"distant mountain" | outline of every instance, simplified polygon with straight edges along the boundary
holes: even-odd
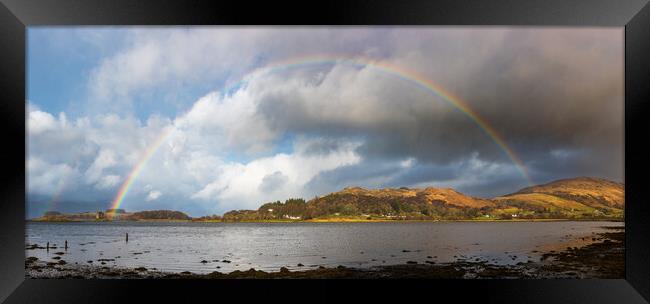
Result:
[[[571,179],[560,180],[545,184],[526,188],[514,193],[490,199],[486,199],[469,196],[449,188],[408,188],[366,189],[358,187],[350,187],[321,197],[317,197],[307,202],[301,199],[291,199],[284,203],[278,202],[264,204],[257,210],[239,210],[226,213],[223,218],[226,221],[295,220],[337,218],[444,220],[501,219],[623,219],[624,189],[623,184],[597,178],[580,177]]]
[[[595,208],[624,208],[624,185],[620,183],[598,178],[584,177],[560,180],[541,185],[525,188],[513,194],[505,196],[512,198],[522,198],[532,194],[540,194],[554,196],[558,198],[583,204]]]

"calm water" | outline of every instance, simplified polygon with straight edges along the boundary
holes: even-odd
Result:
[[[48,252],[44,249],[27,250],[26,255],[49,261],[58,252],[65,252],[62,258],[69,263],[89,264],[90,259],[99,266],[99,259],[115,259],[107,262],[107,266],[147,267],[165,271],[205,273],[215,271],[227,272],[252,268],[268,271],[277,271],[284,266],[293,270],[314,268],[319,266],[334,267],[340,265],[355,267],[369,267],[381,265],[402,264],[412,260],[421,263],[426,261],[451,262],[460,259],[478,259],[496,264],[511,264],[539,259],[541,251],[564,248],[585,237],[604,231],[603,226],[623,226],[623,223],[605,222],[483,222],[351,223],[150,223],[128,222],[94,223],[45,223],[29,222],[26,228],[27,243],[45,246],[47,241],[59,247]],[[67,251],[62,248],[66,239],[69,247]],[[125,243],[124,236],[128,232],[130,241]],[[200,263],[205,259],[210,263]],[[222,260],[232,261],[225,264]]]

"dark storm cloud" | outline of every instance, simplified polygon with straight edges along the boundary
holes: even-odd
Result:
[[[497,52],[493,52],[482,64],[475,67],[475,73],[463,78],[463,88],[457,90],[463,98],[471,102],[473,108],[490,122],[529,167],[535,180],[546,180],[565,176],[586,175],[596,175],[614,179],[622,178],[623,99],[622,54],[622,31],[614,29],[587,29],[583,31],[559,30],[538,31],[530,30],[513,31],[504,36],[503,45]],[[558,150],[581,152],[570,159],[559,159],[551,153]]]
[[[355,186],[370,188],[378,188],[389,187],[394,188],[406,186],[413,186],[422,183],[432,183],[434,184],[438,181],[445,181],[458,177],[463,172],[464,164],[450,164],[443,166],[439,166],[428,164],[418,164],[413,160],[407,160],[400,162],[388,162],[384,160],[366,160],[357,164],[344,166],[328,171],[320,173],[308,182],[304,187],[318,193],[327,193],[340,190],[346,187]]]
[[[390,180],[384,183],[385,186],[390,187],[398,187],[415,185],[421,183],[434,183],[437,181],[443,181],[453,179],[459,175],[459,166],[454,164],[443,166],[438,166],[423,164],[414,164],[410,167],[397,170]]]
[[[460,97],[500,135],[511,149],[527,165],[534,182],[583,175],[593,175],[618,180],[622,178],[623,99],[622,58],[622,32],[617,29],[530,29],[511,30],[465,30],[458,34],[441,35],[433,29],[428,35],[426,29],[419,32],[418,41],[409,40],[409,35],[419,30],[407,29],[390,38],[412,47],[407,53],[404,46],[393,51],[391,60],[418,70]],[[333,137],[362,137],[364,141],[357,151],[366,159],[386,161],[414,157],[422,164],[442,165],[463,160],[474,154],[482,161],[500,164],[514,163],[500,146],[468,116],[444,101],[402,80],[367,69],[358,70],[341,68],[329,70],[322,83],[295,89],[276,90],[263,95],[257,112],[271,127],[282,132],[314,134]],[[558,158],[558,151],[576,151],[571,158]]]
[[[425,187],[451,187],[468,195],[490,198],[511,193],[528,186],[527,181],[521,177],[520,173],[510,165],[498,166],[487,164],[477,166],[471,161],[465,161],[443,165],[424,164],[413,161],[393,162],[367,160],[358,164],[345,166],[318,174],[304,186],[311,191],[322,194],[338,191],[346,187],[357,186],[374,189],[374,188]]]
[[[485,198],[492,198],[513,193],[526,187],[530,186],[518,176],[514,175],[500,174],[478,179],[472,183],[461,184],[453,188],[456,190],[468,195]]]
[[[334,152],[341,151],[344,147],[346,143],[342,140],[329,138],[325,138],[320,140],[311,141],[305,144],[305,145],[302,149],[301,153],[308,156],[313,155],[326,155]]]
[[[377,162],[364,162],[359,164],[343,166],[333,170],[323,172],[317,175],[308,182],[304,187],[315,193],[323,194],[341,190],[346,187],[355,186],[371,188],[377,188],[377,182],[373,180],[374,178],[393,175],[398,168],[397,164],[391,163],[392,164]]]

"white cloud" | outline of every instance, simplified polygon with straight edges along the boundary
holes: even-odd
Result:
[[[411,157],[407,158],[400,162],[400,167],[404,168],[408,168],[413,166],[414,165],[416,161],[415,158]]]
[[[160,119],[152,118],[144,126],[132,118],[122,118],[111,114],[92,117],[82,117],[73,122],[69,122],[65,114],[61,113],[58,118],[48,113],[40,111],[35,107],[28,107],[27,119],[28,143],[28,158],[29,190],[38,193],[49,193],[56,180],[64,180],[70,185],[71,175],[78,179],[74,182],[92,186],[107,193],[115,189],[140,157],[145,149],[155,138],[165,124]]]
[[[150,191],[145,199],[147,201],[152,201],[157,200],[160,196],[161,198],[162,194],[161,192],[156,190],[151,190],[153,191]]]
[[[113,175],[103,176],[104,169],[110,168],[118,164],[115,154],[112,150],[107,149],[103,149],[98,154],[93,162],[90,166],[85,172],[85,177],[89,183],[94,183],[98,181],[102,185],[97,185],[101,188],[106,188],[114,186],[114,183],[110,181],[115,181],[115,182],[119,180],[119,176]]]
[[[119,183],[121,180],[120,176],[116,175],[105,175],[107,176],[102,176],[98,182],[96,183],[96,187],[100,189],[112,189],[116,187]]]
[[[33,110],[29,112],[27,124],[29,128],[30,133],[35,134],[39,134],[46,131],[51,130],[57,127],[57,123],[55,119],[51,114],[37,110]]]
[[[191,197],[195,198],[214,201],[228,208],[254,208],[265,201],[280,200],[296,196],[309,197],[316,195],[304,187],[312,178],[320,173],[340,167],[358,163],[361,159],[354,150],[360,145],[355,142],[345,143],[336,151],[323,155],[313,154],[309,155],[304,153],[307,146],[318,140],[310,140],[297,143],[294,153],[290,154],[283,153],[257,159],[246,164],[236,163],[225,164],[222,168],[222,174]],[[267,189],[263,186],[265,179],[279,173],[282,177],[283,183],[279,188]]]
[[[27,161],[27,184],[29,192],[44,195],[54,195],[58,192],[60,187],[65,186],[69,189],[74,188],[79,176],[78,172],[68,164],[51,164],[37,157],[30,156]]]
[[[121,34],[120,44],[122,48],[110,56],[104,59],[91,71],[88,84],[90,100],[101,110],[109,109],[117,111],[133,109],[134,96],[155,91],[161,87],[166,88],[162,98],[174,103],[182,102],[172,97],[183,96],[182,89],[199,84],[221,83],[225,81],[236,81],[258,65],[316,53],[329,54],[359,52],[381,40],[383,30],[369,32],[363,28],[353,28],[343,31],[329,29],[324,27],[300,28],[272,27],[255,28],[245,27],[206,27],[189,29],[181,28],[172,28],[158,29],[134,27]],[[323,40],[338,41],[334,44],[322,44]]]
[[[271,140],[275,139],[278,134],[269,128],[262,118],[257,115],[257,99],[246,90],[239,90],[234,95],[222,96],[217,92],[213,92],[201,98],[194,104],[189,112],[175,120],[175,126],[181,130],[185,131],[191,141],[195,144],[206,145],[213,149],[225,149],[229,148],[241,150],[245,153],[254,154],[268,151],[268,145]]]
[[[160,135],[164,128],[172,129],[170,134],[143,167],[128,194],[129,209],[138,208],[138,199],[143,202],[155,200],[181,198],[182,203],[198,206],[210,210],[227,210],[231,208],[252,208],[272,197],[276,199],[299,196],[308,197],[317,194],[304,187],[313,177],[323,172],[359,162],[361,158],[355,151],[362,142],[355,140],[340,141],[335,143],[323,138],[297,138],[291,143],[290,152],[273,152],[274,141],[278,139],[279,133],[263,132],[270,129],[267,122],[255,118],[259,108],[250,96],[251,92],[245,87],[224,99],[215,93],[199,99],[191,110],[172,120],[159,117],[152,117],[143,123],[131,117],[122,117],[112,114],[83,117],[64,127],[64,114],[57,119],[47,113],[35,110],[29,113],[28,119],[48,117],[50,125],[59,127],[48,127],[47,139],[56,142],[72,133],[77,134],[68,145],[51,145],[48,150],[42,149],[44,127],[35,132],[30,131],[30,141],[38,141],[42,145],[29,145],[29,155],[33,157],[28,162],[30,174],[35,176],[29,186],[29,191],[36,193],[52,193],[58,179],[74,170],[79,177],[76,183],[87,184],[105,195],[105,200],[110,200],[126,177],[140,161],[143,154]],[[66,158],[59,164],[49,164],[38,157],[55,153],[69,153],[69,145],[94,147],[81,159]],[[251,160],[228,160],[229,153],[250,153]],[[158,189],[167,189],[165,196]]]

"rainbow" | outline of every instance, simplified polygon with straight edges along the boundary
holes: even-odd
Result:
[[[442,99],[465,115],[483,131],[504,153],[515,165],[530,186],[534,184],[523,162],[506,143],[502,136],[483,118],[476,113],[468,104],[458,97],[419,73],[400,66],[372,59],[354,56],[330,55],[313,55],[293,58],[288,60],[271,63],[246,74],[238,80],[224,87],[224,94],[245,83],[255,76],[307,66],[329,64],[345,64],[360,67],[368,67],[393,76],[413,84],[431,94]],[[142,169],[169,135],[170,130],[165,130],[147,149],[144,154],[131,171],[119,190],[111,205],[112,210],[119,208],[130,188]]]
[[[138,176],[147,163],[152,157],[158,149],[166,140],[172,132],[173,128],[167,126],[161,133],[147,148],[144,153],[136,164],[132,169],[125,180],[120,187],[118,192],[116,196],[112,202],[110,209],[119,209],[123,202],[125,197],[129,191],[135,180]]]
[[[394,65],[389,63],[367,58],[351,56],[311,55],[272,63],[247,74],[240,80],[226,87],[228,88],[237,87],[255,75],[265,74],[295,68],[312,65],[335,64],[346,64],[361,67],[368,67],[393,76],[415,85],[435,96],[439,97],[465,115],[483,131],[505,154],[515,165],[530,186],[534,184],[523,162],[506,143],[502,136],[483,118],[476,113],[468,104],[458,97],[416,71],[410,70],[404,67]],[[229,88],[223,91],[228,92]]]

